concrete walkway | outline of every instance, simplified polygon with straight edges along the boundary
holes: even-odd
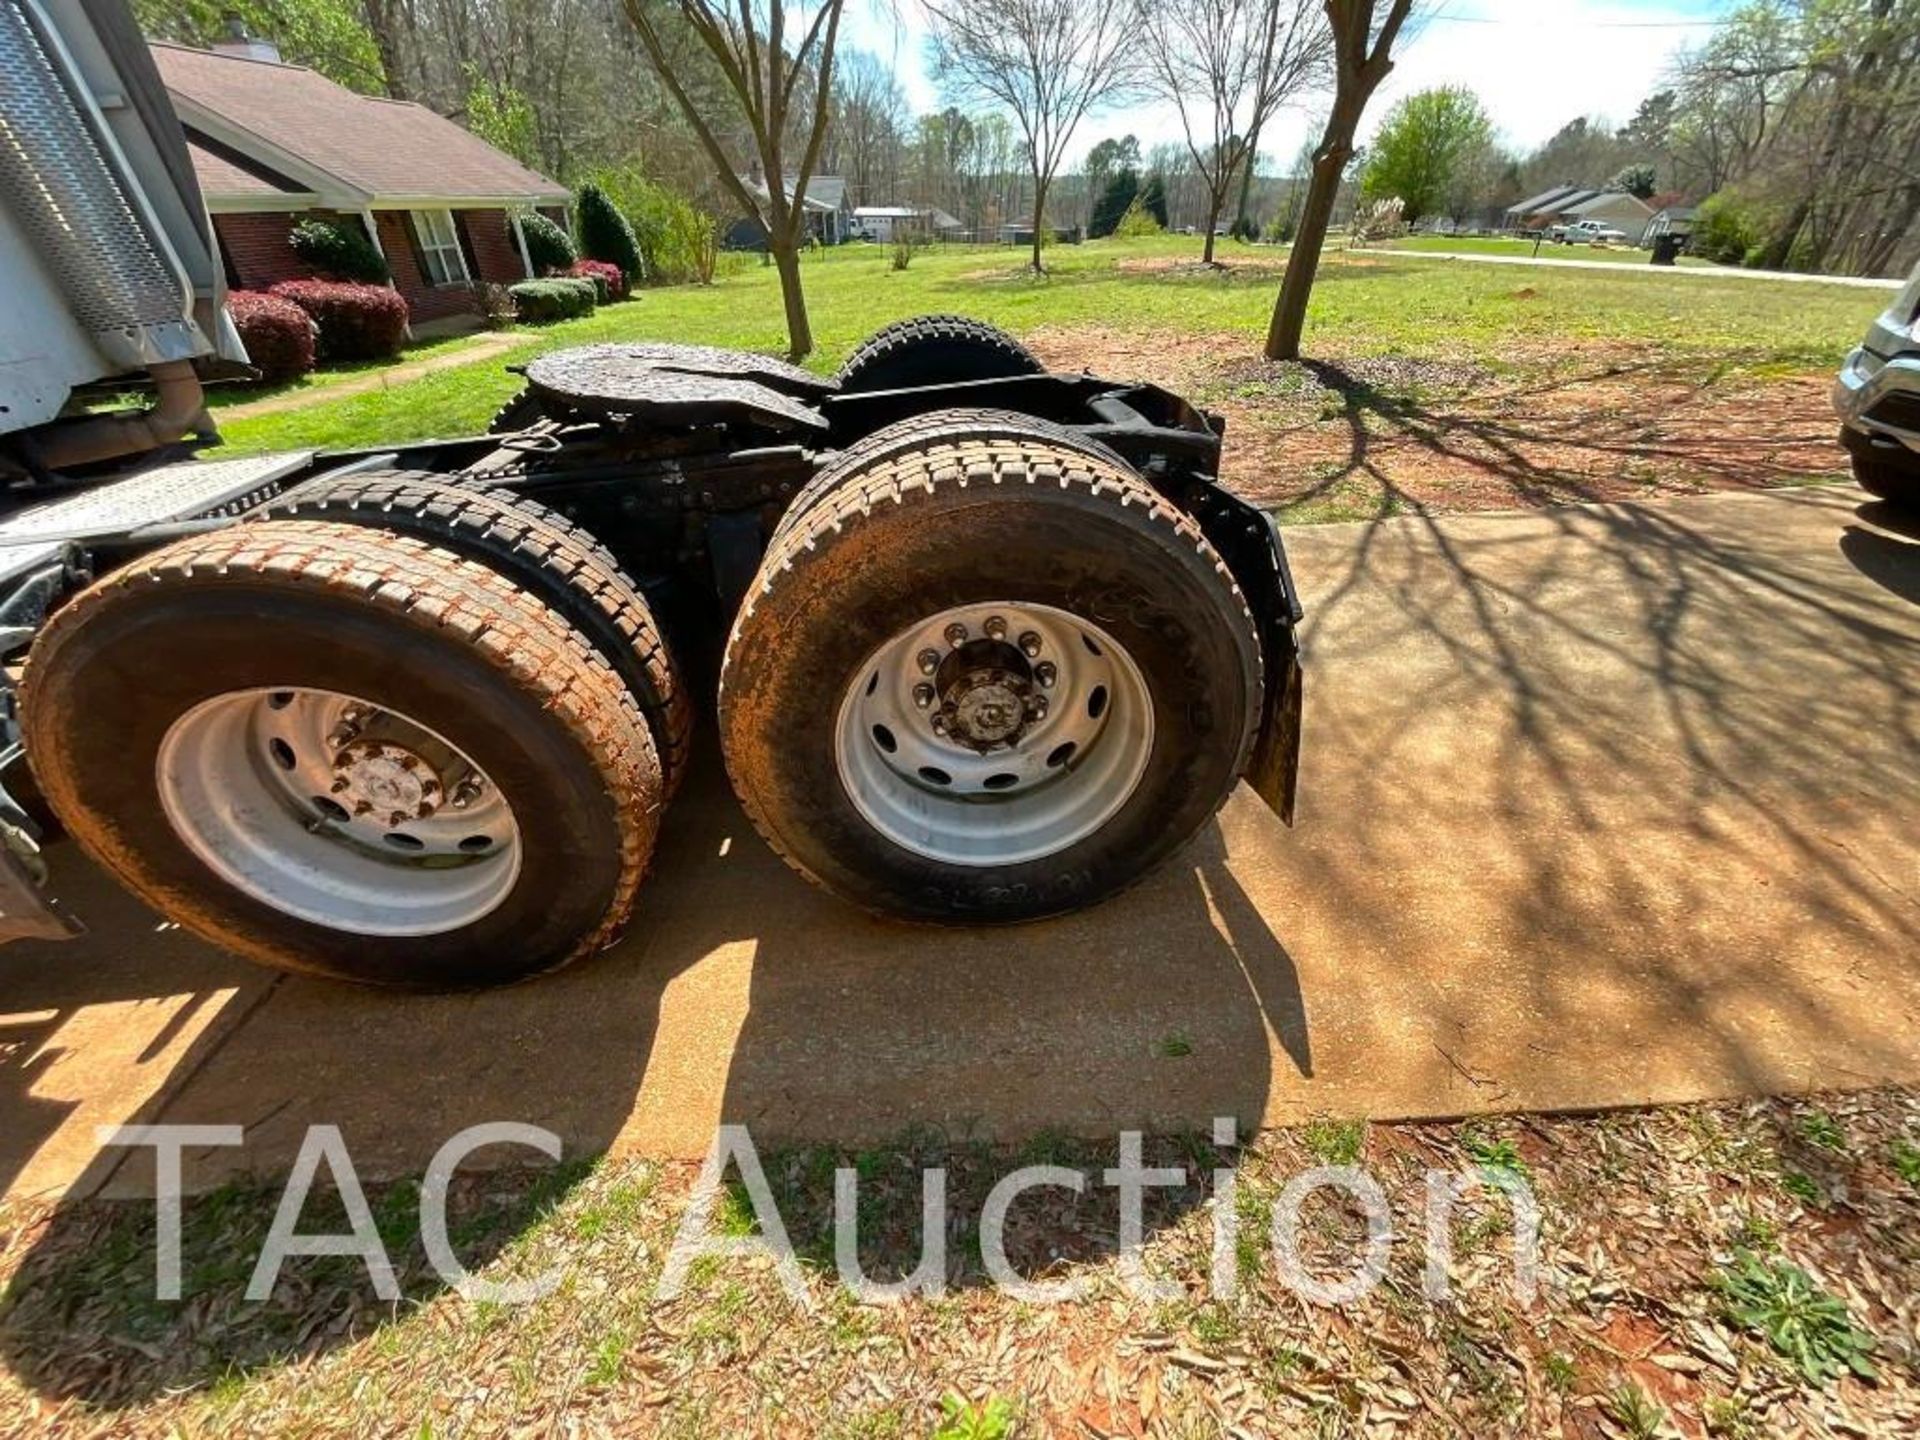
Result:
[[[1634,263],[1559,257],[1553,253],[1567,248],[1543,244],[1540,256],[1499,255],[1478,253],[1365,247],[1350,253],[1385,254],[1406,258],[1502,265],[1544,266],[1618,272],[1635,270]],[[1900,280],[1744,269],[1720,266],[1691,266],[1653,267],[1643,259],[1637,268],[1660,275],[1732,278],[1744,280],[1827,285],[1869,289],[1897,290],[1905,283]]]
[[[350,379],[308,387],[259,400],[220,408],[216,420],[246,419],[302,409],[325,402],[386,389],[441,371],[487,360],[527,343],[527,336],[507,333],[491,333],[474,336],[471,343],[423,360],[377,369]]]
[[[618,949],[538,984],[479,996],[410,999],[263,975],[155,924],[63,846],[51,856],[57,882],[95,929],[79,943],[0,948],[0,1180],[19,1192],[142,1188],[143,1167],[96,1161],[93,1126],[130,1120],[245,1124],[250,1145],[193,1158],[197,1184],[235,1168],[283,1170],[309,1123],[340,1124],[364,1174],[418,1173],[447,1135],[479,1120],[526,1120],[558,1130],[572,1154],[611,1147],[692,1156],[722,1120],[749,1122],[757,1139],[880,1140],[918,1123],[1013,1140],[1052,1127],[1108,1135],[1124,1126],[1293,1121],[1318,1112],[1429,1117],[1498,1108],[1583,1108],[1920,1078],[1920,537],[1849,489],[1825,489],[1298,530],[1288,538],[1308,606],[1310,662],[1301,826],[1289,833],[1243,790],[1181,859],[1123,898],[1081,916],[1010,930],[939,930],[874,922],[802,884],[756,840],[710,761],[677,802],[633,932]]]

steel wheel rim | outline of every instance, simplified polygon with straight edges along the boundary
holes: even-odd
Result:
[[[511,807],[488,777],[449,741],[415,720],[357,697],[320,690],[274,687],[218,694],[178,717],[162,739],[155,765],[160,807],[180,839],[204,864],[249,898],[291,916],[349,934],[423,937],[459,929],[494,911],[512,890],[521,868],[523,842]]]
[[[893,844],[935,861],[972,867],[1018,864],[1061,853],[1096,832],[1122,808],[1137,788],[1151,756],[1155,727],[1150,693],[1136,662],[1107,631],[1080,616],[1046,605],[998,601],[950,607],[909,626],[878,647],[852,675],[838,710],[834,759],[843,788],[859,813]]]

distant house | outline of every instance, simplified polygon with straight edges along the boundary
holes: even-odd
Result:
[[[1570,184],[1562,184],[1517,203],[1506,210],[1503,217],[1506,229],[1535,229],[1552,222],[1555,206],[1567,201],[1587,198],[1597,192]]]
[[[1509,205],[1503,219],[1508,230],[1543,230],[1550,225],[1559,225],[1571,217],[1578,207],[1598,198],[1603,192],[1582,184],[1562,184],[1518,205]]]
[[[924,208],[908,206],[861,206],[852,211],[852,232],[867,240],[887,243],[897,238],[930,238],[932,231],[931,212]]]
[[[850,238],[854,215],[848,206],[846,180],[839,176],[816,175],[809,179],[803,204],[808,238],[821,244],[836,245]],[[738,250],[761,250],[766,248],[766,231],[757,216],[740,216],[730,224],[722,239],[724,248]],[[759,177],[740,176],[741,183],[762,205],[770,199],[770,190]],[[789,175],[783,182],[783,193],[791,203],[797,178]]]
[[[1562,209],[1556,219],[1570,224],[1584,220],[1596,220],[1622,232],[1630,244],[1640,244],[1654,212],[1645,202],[1630,194],[1622,192],[1604,192]]]
[[[211,220],[229,286],[254,290],[311,273],[288,243],[292,226],[308,216],[363,228],[381,252],[414,322],[463,323],[484,313],[474,282],[511,283],[529,277],[531,267],[513,215],[533,208],[563,222],[570,193],[444,117],[415,104],[358,95],[303,67],[281,63],[271,43],[238,36],[208,51],[161,42],[150,48],[185,132],[190,156]]]
[[[852,211],[852,233],[867,239],[884,243],[905,235],[926,239],[953,239],[964,233],[965,227],[956,217],[937,207],[913,206],[862,206]]]

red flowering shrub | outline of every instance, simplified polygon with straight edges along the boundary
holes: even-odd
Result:
[[[245,346],[251,363],[268,383],[290,380],[313,370],[316,358],[314,327],[306,312],[290,301],[267,293],[237,290],[227,294],[228,311]]]
[[[408,319],[407,305],[398,293],[385,287],[367,284],[318,280],[291,280],[273,285],[268,293],[301,307],[319,328],[319,357],[332,361],[374,359],[395,355],[404,341]]]
[[[597,301],[602,304],[626,298],[626,278],[617,265],[604,261],[582,258],[563,271],[555,273],[569,277],[588,279],[594,283]]]

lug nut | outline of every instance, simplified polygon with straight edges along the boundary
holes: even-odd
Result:
[[[388,820],[389,828],[395,827],[406,821],[409,817],[406,812],[395,810],[390,813]]]
[[[1053,662],[1041,662],[1035,668],[1034,675],[1039,684],[1045,687],[1051,687],[1057,679],[1057,670]]]
[[[925,709],[930,707],[935,696],[934,688],[929,684],[923,683],[915,686],[913,693],[913,698],[917,707]]]
[[[988,638],[998,641],[1004,639],[1007,629],[1005,620],[999,616],[991,616],[985,621],[984,629]]]
[[[417,768],[420,763],[418,757],[410,753],[403,753],[398,762],[404,770],[411,771]]]
[[[1034,719],[1044,719],[1048,712],[1048,702],[1045,696],[1035,696],[1030,703],[1029,710]]]
[[[1019,638],[1019,646],[1023,653],[1030,658],[1038,655],[1042,647],[1041,637],[1035,632],[1029,631],[1023,633]]]
[[[947,733],[948,726],[946,717],[943,712],[937,712],[932,716],[931,726],[935,733],[943,735]]]
[[[918,667],[923,674],[932,675],[937,671],[941,658],[937,652],[931,649],[927,649],[920,652],[917,658]]]
[[[417,806],[415,814],[417,818],[423,819],[428,818],[434,813],[434,808],[432,804],[424,802]]]
[[[965,624],[954,622],[945,628],[944,637],[949,645],[956,648],[963,644],[968,638],[968,632]]]
[[[373,808],[371,802],[363,799],[359,801],[354,805],[353,812],[356,815],[364,815],[370,813]]]
[[[452,792],[451,801],[455,809],[466,809],[481,793],[480,784],[470,777],[461,781]]]
[[[330,788],[331,792],[336,794],[342,793],[350,787],[350,780],[345,777],[341,777],[334,780]]]

